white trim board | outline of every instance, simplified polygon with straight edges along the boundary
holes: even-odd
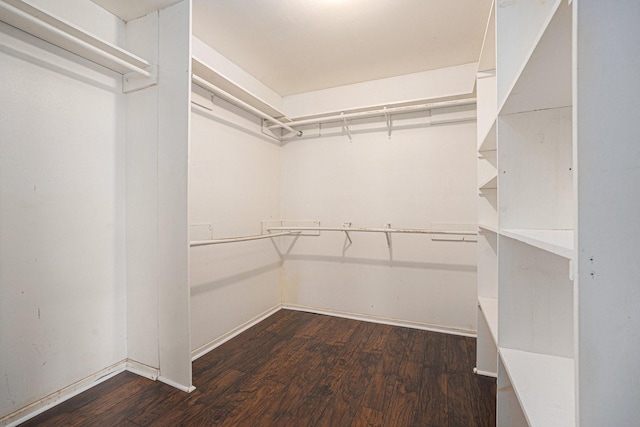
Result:
[[[476,331],[418,322],[408,321],[382,317],[338,311],[327,309],[290,304],[283,304],[281,308],[287,309],[325,315],[369,322],[416,329],[448,334],[475,338],[477,336]]]
[[[127,366],[127,360],[125,359],[84,378],[42,398],[30,404],[11,413],[0,419],[0,425],[4,426],[13,427],[25,422],[30,419],[87,390],[125,371]]]

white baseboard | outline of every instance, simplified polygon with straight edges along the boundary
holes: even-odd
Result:
[[[160,376],[157,377],[158,381],[159,381],[178,389],[184,391],[188,393],[190,393],[196,389],[196,387],[192,385],[188,386],[183,385],[175,382],[169,379]]]
[[[304,306],[293,304],[283,304],[281,308],[307,312],[351,319],[394,326],[406,327],[416,329],[462,336],[471,337],[475,338],[477,336],[476,331],[424,323],[388,318],[377,316],[352,313],[320,308]]]
[[[159,373],[158,369],[127,358],[126,365],[126,370],[140,376],[148,378],[154,381],[158,380]]]
[[[497,373],[489,372],[490,371],[479,370],[476,368],[474,368],[473,373],[479,375],[486,376],[490,377],[497,378]]]
[[[75,396],[103,382],[124,371],[127,366],[127,360],[122,360],[74,383],[32,403],[0,419],[0,426],[6,426],[11,427],[16,426]]]
[[[221,345],[270,316],[278,311],[282,308],[280,304],[266,311],[232,330],[202,346],[192,351],[192,361],[193,361],[201,357],[217,347]]]

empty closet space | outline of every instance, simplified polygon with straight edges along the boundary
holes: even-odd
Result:
[[[205,0],[0,0],[0,426],[54,423],[164,425],[185,424],[559,426],[640,425],[639,321],[640,151],[638,60],[640,6],[631,0],[609,4],[595,0],[508,1],[354,0],[211,1]]]
[[[190,219],[192,240],[199,243],[191,248],[191,299],[192,349],[197,352],[232,329],[283,305],[290,308],[467,333],[474,331],[475,281],[475,202],[474,193],[475,171],[473,110],[467,106],[443,108],[393,115],[393,128],[390,136],[383,116],[349,121],[351,141],[341,122],[304,129],[304,136],[286,140],[283,144],[261,133],[260,119],[247,120],[246,114],[214,95],[212,102],[198,85],[193,93],[192,130],[190,154]],[[269,227],[294,227],[293,235],[265,239],[204,244],[208,240],[263,235]],[[383,233],[387,226],[391,230],[416,230],[416,233]],[[454,118],[456,122],[429,125],[435,121]],[[381,232],[358,232],[357,228],[373,229]],[[434,228],[443,234],[421,234]],[[446,234],[462,229],[467,235]],[[295,231],[296,226],[316,228],[304,230]]]
[[[194,381],[200,386],[189,395],[167,385],[126,372],[28,421],[24,426],[62,424],[67,425],[252,425],[258,422],[262,425],[387,425],[391,426],[425,424],[443,426],[487,426],[495,424],[495,380],[473,374],[474,354],[474,338],[288,310],[280,311],[193,362]]]

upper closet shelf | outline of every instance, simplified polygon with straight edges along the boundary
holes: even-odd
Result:
[[[535,247],[555,254],[571,260],[574,256],[574,241],[573,243],[574,234],[572,230],[552,230],[530,229],[502,229],[500,232],[501,235],[517,240]]]
[[[499,349],[500,354],[506,370],[529,425],[533,427],[564,427],[575,426],[574,403],[574,363],[573,359],[503,348]]]
[[[19,0],[2,0],[0,4],[0,19],[10,25],[91,61],[124,75],[125,92],[127,89],[127,77],[134,88],[133,90],[157,83],[157,77],[156,68],[143,59],[119,47],[101,39],[85,30],[63,19],[57,17],[36,7]],[[139,82],[142,78],[145,82]]]
[[[495,70],[496,66],[496,50],[495,17],[495,1],[492,2],[490,14],[485,32],[482,48],[478,64],[478,72],[483,72],[489,70]]]
[[[551,108],[572,106],[572,75],[571,68],[572,48],[571,35],[572,21],[571,6],[565,1],[559,1],[550,18],[542,29],[530,53],[526,58],[510,87],[504,99],[497,100],[501,104],[499,108],[499,114],[507,114]],[[500,69],[498,69],[498,78],[500,78]]]

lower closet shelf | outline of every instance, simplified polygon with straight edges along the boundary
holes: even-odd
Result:
[[[493,298],[479,297],[478,300],[480,307],[488,326],[494,341],[497,346],[498,328],[498,303],[497,299]]]
[[[505,236],[569,259],[573,258],[574,234],[572,230],[553,230],[531,229],[502,229],[501,234]]]
[[[575,418],[574,363],[573,359],[511,349],[500,348],[499,353],[526,418],[531,427],[562,427],[575,426]]]

